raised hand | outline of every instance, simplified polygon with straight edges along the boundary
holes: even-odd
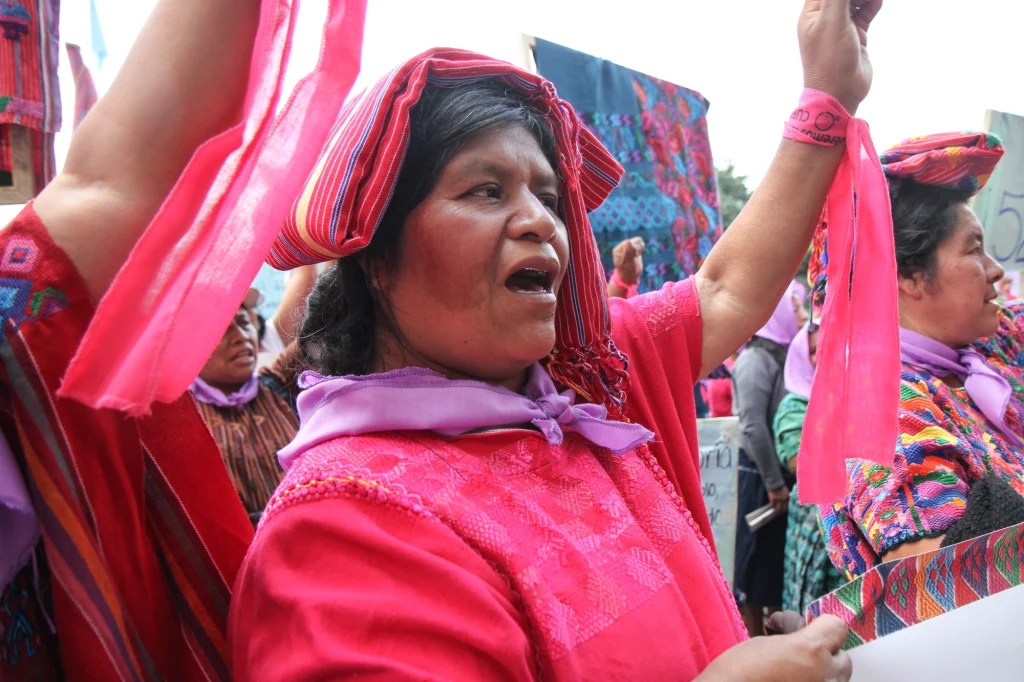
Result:
[[[625,283],[631,285],[636,283],[643,271],[643,255],[645,248],[645,241],[639,237],[634,237],[619,243],[613,250],[613,262],[620,278]]]
[[[798,24],[798,32],[803,65],[805,86],[825,92],[835,97],[853,115],[871,88],[873,72],[867,50],[867,32],[872,21],[881,9],[883,0],[806,0]]]

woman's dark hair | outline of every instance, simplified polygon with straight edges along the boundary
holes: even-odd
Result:
[[[258,339],[261,344],[263,341],[266,329],[266,320],[263,315],[257,312]]]
[[[369,245],[359,254],[341,259],[319,277],[308,299],[302,325],[300,345],[310,366],[323,375],[362,375],[370,373],[376,356],[375,330],[379,313],[387,314],[387,302],[375,277],[382,265],[393,266],[397,260],[400,235],[407,216],[431,192],[448,162],[477,135],[482,132],[522,125],[535,137],[552,168],[558,173],[556,140],[543,115],[523,92],[493,77],[449,87],[428,88],[410,113],[411,127],[408,149],[391,200]]]
[[[971,196],[969,192],[925,185],[909,180],[897,180],[890,182],[890,194],[892,209],[897,267],[900,276],[909,279],[920,273],[926,280],[934,277],[937,264],[937,249],[952,233],[956,225],[958,205],[967,203]]]

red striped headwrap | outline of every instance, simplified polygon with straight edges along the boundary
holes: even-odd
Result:
[[[953,132],[910,138],[884,152],[881,156],[881,162],[887,178],[892,182],[896,178],[906,178],[925,185],[955,189],[977,194],[988,181],[1005,152],[999,137],[985,132]]]
[[[597,208],[617,184],[624,170],[581,122],[572,107],[558,97],[553,84],[539,76],[505,63],[468,51],[436,47],[406,62],[343,107],[328,140],[266,261],[280,270],[356,254],[369,244],[389,204],[403,164],[410,137],[410,115],[425,87],[450,87],[476,79],[495,78],[525,93],[545,116],[556,138],[570,248],[570,262],[556,313],[556,347],[547,364],[552,376],[590,401],[606,405],[612,414],[620,415],[626,386],[626,360],[610,340],[604,271],[586,213]]]

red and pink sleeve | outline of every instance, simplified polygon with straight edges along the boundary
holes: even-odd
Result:
[[[656,439],[650,443],[650,449],[678,491],[706,537],[711,541],[710,526],[701,493],[694,392],[701,365],[703,323],[696,290],[692,279],[667,284],[657,291],[644,294],[628,300],[614,298],[609,302],[612,319],[612,335],[616,345],[628,355],[630,387],[627,398],[627,416],[631,419],[656,432]]]

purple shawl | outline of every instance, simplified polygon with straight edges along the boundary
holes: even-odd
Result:
[[[558,393],[552,380],[540,363],[533,363],[522,395],[504,388],[473,380],[452,380],[428,369],[410,368],[363,376],[325,377],[306,371],[300,378],[301,393],[297,405],[301,424],[295,439],[277,454],[286,472],[305,450],[336,437],[401,430],[427,430],[449,436],[498,427],[520,427],[527,424],[534,425],[551,445],[562,444],[564,429],[573,431],[598,446],[622,454],[653,438],[655,434],[638,424],[606,420],[608,410],[597,404],[574,404],[576,395],[570,390]]]
[[[787,391],[809,399],[814,378],[815,368],[810,361],[809,344],[809,323],[804,325],[797,334],[790,345],[788,351],[784,371],[785,386]]]
[[[214,405],[221,407],[234,407],[241,409],[257,397],[259,388],[259,376],[255,374],[237,391],[227,396],[220,390],[210,385],[197,376],[189,389],[196,401]]]
[[[970,346],[953,349],[929,337],[901,327],[900,332],[901,359],[905,363],[925,370],[939,378],[954,375],[961,380],[968,395],[989,421],[998,428],[1015,447],[1023,447],[1024,443],[1006,426],[1005,413],[1012,396],[1012,390],[1008,381],[992,366],[988,363],[979,351]]]
[[[796,313],[792,304],[793,295],[797,292],[802,300],[806,292],[806,287],[794,281],[790,284],[767,324],[758,331],[755,335],[784,346],[789,346],[798,332],[798,327]]]
[[[4,591],[7,585],[30,558],[40,535],[40,527],[25,484],[16,461],[4,436],[0,433],[0,594]]]

